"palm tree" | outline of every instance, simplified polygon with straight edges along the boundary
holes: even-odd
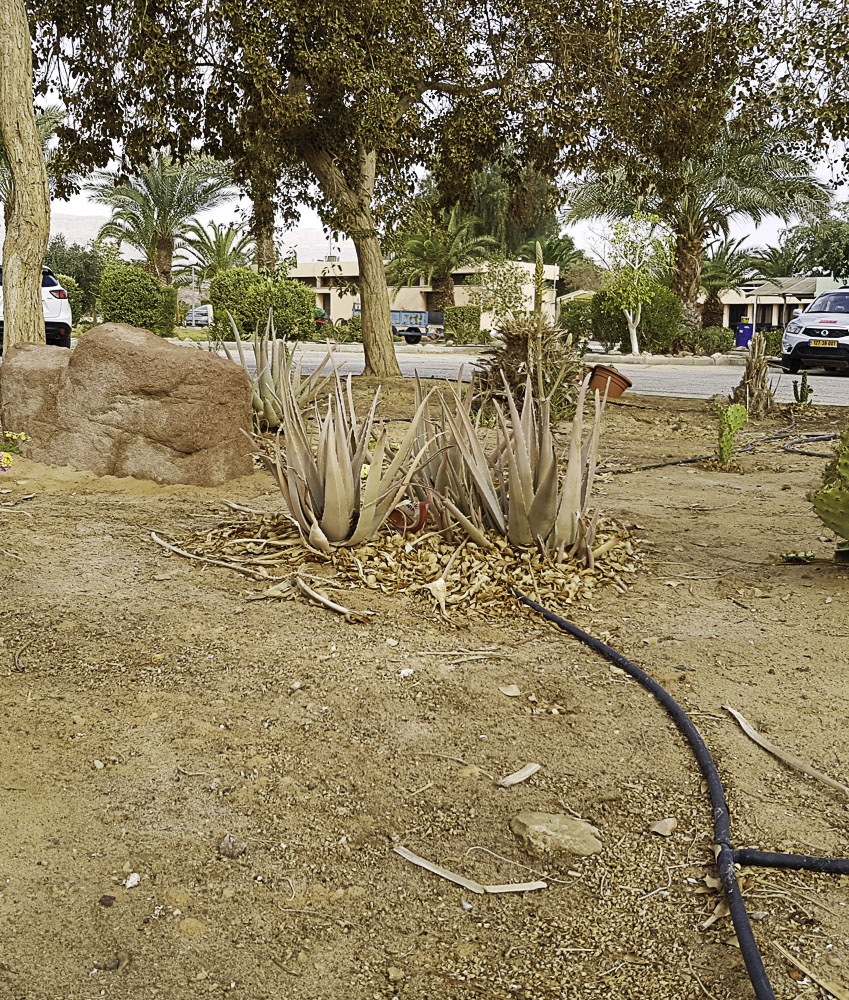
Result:
[[[577,263],[582,263],[588,259],[584,252],[576,247],[574,240],[569,234],[550,236],[542,240],[538,241],[541,246],[544,264],[556,264],[561,270],[569,267]],[[535,261],[537,240],[529,240],[518,249],[517,259],[524,261]]]
[[[758,274],[768,279],[799,276],[805,272],[807,261],[800,226],[783,233],[779,239],[779,246],[757,247],[748,254],[752,266],[757,269]]]
[[[249,265],[254,244],[253,239],[242,224],[219,224],[212,221],[205,227],[196,219],[186,226],[182,241],[182,251],[190,256],[174,261],[184,270],[192,269],[198,289],[221,271],[236,267],[245,267]]]
[[[464,215],[458,207],[436,214],[431,211],[424,211],[416,216],[401,237],[396,255],[386,268],[387,281],[393,286],[410,285],[418,283],[430,284],[433,292],[432,309],[441,310],[455,305],[453,273],[460,268],[490,259],[499,250],[498,243],[492,237],[472,235],[476,219]]]
[[[602,174],[593,174],[570,190],[571,217],[578,220],[598,217],[629,218],[637,209],[658,216],[673,232],[676,240],[673,288],[687,309],[694,310],[700,292],[704,248],[710,240],[728,236],[731,223],[742,219],[758,223],[769,215],[787,219],[793,215],[820,216],[832,200],[829,189],[812,175],[810,160],[800,152],[799,131],[789,126],[764,127],[754,136],[745,134],[731,122],[700,158],[681,159],[673,175],[634,177],[623,168]]]
[[[736,289],[752,278],[758,276],[757,269],[753,266],[751,256],[741,249],[743,239],[719,241],[710,246],[704,259],[701,277],[702,288],[706,294],[706,300],[702,307],[702,325],[706,327],[719,326],[722,322],[724,309],[720,296],[724,291]]]
[[[99,238],[117,241],[118,245],[128,244],[143,254],[147,271],[170,285],[174,251],[181,245],[196,215],[214,208],[235,197],[235,189],[223,165],[210,157],[196,155],[179,164],[167,151],[152,153],[150,162],[139,169],[135,175],[122,179],[117,171],[100,171],[88,186],[96,201],[112,208],[112,218],[100,229]]]
[[[57,105],[50,105],[36,115],[36,127],[47,169],[49,183],[54,180],[53,166],[56,158],[55,150],[49,148],[50,142],[57,128],[65,116],[65,111]],[[13,190],[13,180],[5,149],[0,138],[0,199],[4,206],[4,221],[7,227],[9,223]]]

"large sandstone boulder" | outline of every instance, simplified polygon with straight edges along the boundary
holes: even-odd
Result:
[[[74,350],[40,345],[18,345],[6,351],[0,371],[0,413],[4,429],[27,434],[22,453],[37,461],[91,471],[99,475],[131,476],[168,484],[217,485],[252,471],[249,440],[243,432],[251,429],[250,387],[246,372],[239,366],[216,355],[171,344],[144,330],[119,324],[105,324],[88,330]]]

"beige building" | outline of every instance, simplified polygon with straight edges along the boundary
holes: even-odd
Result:
[[[757,313],[756,319],[758,327],[783,327],[791,318],[794,310],[807,307],[820,293],[839,287],[840,283],[833,278],[819,277],[789,277],[768,280],[756,279],[737,289],[724,292],[720,297],[724,307],[723,326],[734,328],[742,321],[751,322],[753,313]]]
[[[357,261],[340,261],[330,258],[320,261],[305,261],[288,270],[288,277],[301,281],[315,291],[317,306],[323,309],[328,319],[335,323],[348,321],[360,304],[358,287],[359,273]],[[395,310],[420,311],[432,309],[432,289],[430,285],[390,287],[391,308]],[[543,309],[552,320],[555,314],[555,284],[558,274],[557,265],[546,265],[544,271],[545,285]],[[464,267],[453,274],[455,289],[455,304],[459,306],[470,304],[471,287],[465,284],[467,278],[479,269],[474,267]],[[533,309],[534,297],[533,274],[535,264],[528,262],[515,262],[528,276],[524,286],[525,308],[529,311]],[[482,317],[482,328],[489,329],[493,327],[493,317],[485,312]]]

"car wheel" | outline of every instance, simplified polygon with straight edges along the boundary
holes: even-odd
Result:
[[[407,344],[413,345],[417,344],[421,342],[422,338],[421,334],[408,334],[403,336]]]
[[[798,374],[801,366],[799,359],[785,354],[782,359],[783,364],[791,374]]]

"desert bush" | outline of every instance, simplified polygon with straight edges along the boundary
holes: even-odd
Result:
[[[683,344],[691,331],[683,327],[683,309],[680,301],[672,290],[660,285],[650,301],[644,305],[638,335],[640,351],[655,354],[674,353],[683,349]],[[630,352],[630,341],[627,334],[620,343],[620,348],[625,354]]]
[[[592,321],[592,309],[591,300],[573,300],[564,303],[560,311],[559,326],[565,336],[571,336],[573,344],[578,345],[584,344],[589,341],[593,332]]]
[[[150,330],[157,335],[165,337],[173,333],[175,320],[177,290],[171,286],[164,286],[154,277],[137,266],[124,264],[111,267],[105,271],[100,283],[100,307],[105,321],[124,323]]]

